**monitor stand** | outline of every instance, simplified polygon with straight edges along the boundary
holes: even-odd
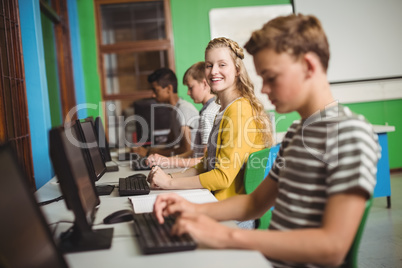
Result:
[[[98,229],[82,232],[81,233],[75,225],[69,233],[63,233],[60,238],[59,248],[65,253],[76,252],[88,251],[106,249],[110,249],[113,236],[113,228]]]
[[[99,196],[106,195],[110,195],[114,189],[116,187],[113,185],[96,185],[96,190]]]

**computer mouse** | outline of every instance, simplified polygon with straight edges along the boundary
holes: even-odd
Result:
[[[146,180],[147,176],[146,175],[141,173],[138,173],[136,174],[128,176],[131,178],[135,178],[140,179],[145,178]]]
[[[132,210],[124,209],[126,210],[121,210],[114,212],[103,219],[103,223],[106,224],[113,224],[123,222],[132,221],[133,219],[133,212]]]

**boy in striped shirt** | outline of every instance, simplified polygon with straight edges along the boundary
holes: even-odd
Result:
[[[376,180],[376,167],[380,152],[377,137],[369,123],[361,116],[353,114],[348,108],[338,104],[332,96],[327,76],[327,70],[329,59],[329,48],[326,36],[318,19],[313,16],[305,16],[300,14],[276,18],[264,25],[262,29],[255,31],[244,47],[253,57],[256,70],[263,80],[262,92],[266,94],[279,113],[288,113],[296,110],[301,115],[301,120],[292,124],[284,138],[277,158],[268,176],[253,193],[234,197],[220,202],[208,204],[192,204],[174,195],[159,196],[153,209],[159,220],[163,221],[161,216],[172,213],[181,213],[173,232],[180,234],[188,231],[200,243],[217,248],[241,248],[259,250],[269,259],[274,267],[316,267],[341,266],[352,243],[365,209],[366,200],[372,195]],[[227,220],[246,220],[258,218],[274,205],[272,220],[268,231],[233,229],[215,222]]]

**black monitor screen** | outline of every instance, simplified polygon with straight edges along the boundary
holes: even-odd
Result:
[[[75,180],[77,186],[78,194],[84,209],[88,222],[92,224],[92,219],[91,219],[94,208],[99,204],[99,201],[95,191],[93,191],[93,183],[90,178],[85,162],[83,158],[82,151],[79,147],[73,145],[68,139],[66,135],[62,136],[66,152],[67,158],[70,162],[71,166],[71,171]]]
[[[96,177],[98,180],[105,173],[106,169],[105,163],[102,157],[100,150],[98,146],[97,140],[94,127],[92,122],[90,121],[85,121],[83,122],[78,122],[81,126],[82,131],[85,139],[87,149],[89,150],[89,153],[92,161],[93,167],[95,171]]]
[[[76,210],[78,214],[82,214],[78,217],[79,222],[83,220],[81,216],[85,216],[86,221],[80,224],[91,226],[93,222],[94,212],[97,205],[99,205],[100,201],[95,189],[94,183],[91,179],[84,157],[83,152],[77,143],[77,129],[73,127],[66,130],[65,132],[63,128],[56,128],[51,131],[51,136],[50,147],[52,160],[55,171],[60,183],[61,188],[69,209]]]
[[[111,155],[110,152],[109,145],[104,128],[100,117],[96,117],[95,122],[95,132],[97,135],[97,139],[99,147],[101,150],[102,156],[105,162],[112,161]]]
[[[67,128],[60,127],[50,130],[50,153],[54,169],[58,178],[63,195],[69,209],[72,210],[75,216],[74,225],[70,234],[64,236],[60,243],[61,249],[66,252],[71,252],[110,248],[113,228],[105,229],[92,230],[95,214],[100,201],[93,181],[90,176],[83,152],[76,138],[79,134],[73,132],[78,131],[76,127]]]
[[[46,222],[36,203],[35,199],[28,187],[27,183],[28,179],[21,173],[22,168],[18,165],[10,147],[8,146],[0,146],[0,171],[1,175],[0,200],[0,267],[67,267],[64,258],[58,251],[49,230]]]

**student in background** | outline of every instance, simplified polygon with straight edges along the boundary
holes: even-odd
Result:
[[[210,41],[205,52],[205,77],[213,92],[217,95],[221,108],[216,118],[209,138],[206,155],[202,158],[201,162],[194,167],[182,172],[167,175],[160,167],[156,166],[152,169],[148,178],[152,188],[161,189],[185,189],[204,188],[212,191],[219,201],[244,192],[243,178],[244,172],[242,168],[248,157],[252,153],[272,145],[272,136],[270,130],[270,121],[261,103],[254,94],[254,88],[242,61],[244,57],[243,50],[236,42],[226,38],[217,38]]]
[[[192,137],[191,136],[191,131],[198,129],[198,110],[190,103],[180,98],[177,94],[177,78],[174,72],[167,68],[160,68],[152,73],[148,78],[148,82],[152,85],[155,99],[159,103],[170,105],[172,106],[171,128],[168,138],[168,145],[165,147],[156,147],[147,149],[143,147],[133,147],[131,151],[143,156],[147,156],[151,154],[157,153],[161,155],[168,156],[174,154],[180,154],[191,150]]]
[[[380,154],[377,137],[369,123],[361,116],[353,114],[349,109],[336,103],[332,95],[327,78],[327,70],[329,59],[329,48],[325,34],[317,17],[298,14],[274,19],[265,24],[263,28],[254,32],[245,47],[253,57],[256,70],[263,80],[262,92],[267,94],[279,113],[288,113],[296,110],[301,116],[301,121],[293,123],[283,140],[278,156],[268,176],[252,194],[240,195],[220,202],[205,204],[193,204],[174,194],[159,195],[153,208],[159,222],[163,222],[162,215],[176,213],[180,215],[172,229],[175,234],[188,233],[200,243],[216,248],[238,248],[258,250],[266,256],[275,267],[316,267],[341,266],[354,238],[364,212],[366,200],[372,195],[376,180],[376,165]],[[222,225],[217,222],[234,219],[243,221],[258,218],[273,206],[275,207],[268,231],[235,229]]]
[[[148,162],[150,166],[157,165],[162,168],[183,167],[191,167],[199,163],[206,150],[208,140],[213,124],[215,117],[220,108],[220,105],[216,103],[216,96],[212,92],[205,78],[205,62],[199,62],[192,65],[185,73],[183,77],[183,84],[188,87],[188,95],[193,99],[195,103],[202,103],[203,106],[199,113],[199,118],[198,129],[196,133],[192,151],[188,151],[176,156],[167,157],[157,154],[153,154],[148,157]]]

